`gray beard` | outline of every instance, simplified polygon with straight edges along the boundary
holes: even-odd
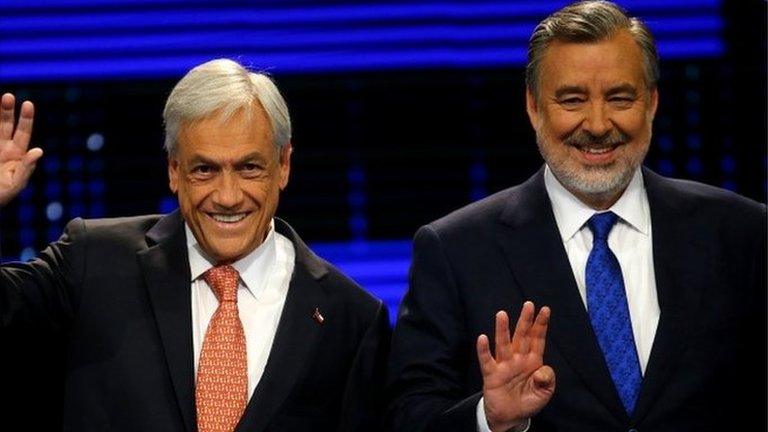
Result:
[[[566,189],[574,191],[580,194],[597,198],[601,198],[610,197],[621,192],[627,187],[633,176],[636,166],[622,166],[619,172],[614,172],[613,166],[588,168],[589,174],[585,176],[583,171],[570,169],[563,164],[559,165],[548,162],[550,168],[555,176],[563,185]]]
[[[644,158],[645,154],[641,155],[638,161],[629,161],[625,163],[615,162],[609,166],[588,168],[580,167],[574,168],[568,164],[568,160],[557,162],[544,150],[545,146],[541,144],[543,139],[538,132],[536,138],[540,153],[558,181],[568,190],[575,194],[584,196],[601,201],[618,196],[628,186],[636,170]]]

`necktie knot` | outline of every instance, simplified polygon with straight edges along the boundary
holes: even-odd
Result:
[[[619,217],[614,213],[609,211],[607,212],[594,214],[588,221],[588,225],[593,234],[594,238],[598,240],[607,240],[609,234]]]
[[[219,265],[211,268],[204,275],[204,279],[212,289],[217,298],[221,302],[229,301],[237,303],[237,295],[239,276],[238,271],[230,265]]]

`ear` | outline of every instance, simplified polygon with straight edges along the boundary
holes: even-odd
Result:
[[[171,191],[175,194],[178,190],[179,174],[179,164],[178,159],[172,156],[168,156],[168,167],[169,187]]]
[[[652,121],[655,117],[656,111],[657,111],[659,95],[658,94],[658,88],[656,87],[651,90],[650,99],[651,97],[650,104],[650,118]]]
[[[290,166],[292,151],[293,151],[291,142],[289,140],[283,147],[280,153],[279,170],[280,179],[279,183],[280,191],[284,190],[287,186],[290,174]]]
[[[531,125],[536,130],[539,122],[539,115],[537,102],[536,97],[530,88],[526,88],[526,109]]]

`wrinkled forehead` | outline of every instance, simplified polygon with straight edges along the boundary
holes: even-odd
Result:
[[[183,123],[179,132],[178,146],[181,153],[204,153],[214,157],[217,153],[225,153],[229,155],[256,152],[272,154],[274,150],[271,126],[263,110],[259,107],[250,110],[242,109],[231,114],[218,112],[203,118]]]
[[[619,83],[632,85],[639,88],[646,86],[645,67],[641,49],[635,40],[627,33],[618,33],[612,37],[590,42],[577,42],[557,40],[552,42],[545,50],[542,57],[538,75],[539,87],[542,91],[551,92],[564,85],[573,86],[580,86],[600,84],[613,86]]]

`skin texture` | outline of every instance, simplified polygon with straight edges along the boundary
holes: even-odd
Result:
[[[483,380],[484,407],[489,427],[493,432],[504,431],[524,425],[526,420],[542,409],[551,398],[555,390],[555,374],[552,368],[543,364],[543,355],[545,347],[547,329],[551,312],[548,307],[543,307],[534,318],[534,303],[525,301],[512,338],[510,335],[508,315],[503,310],[497,313],[495,319],[495,357],[491,354],[487,335],[479,335],[477,342],[477,352]]]
[[[203,251],[218,263],[231,263],[245,256],[259,246],[265,238],[279,201],[279,193],[287,186],[290,170],[291,144],[286,144],[280,153],[273,143],[270,123],[261,107],[254,104],[249,117],[245,110],[239,111],[226,121],[216,115],[194,122],[183,125],[179,133],[177,151],[168,159],[168,169],[170,189],[177,194],[181,212]],[[217,216],[239,219],[228,222],[214,220]]]
[[[15,124],[15,97],[9,93],[5,93],[0,99],[0,207],[4,206],[18,194],[26,185],[39,159],[43,156],[43,151],[39,148],[28,149],[31,137],[34,117],[34,105],[26,100],[21,106],[18,124]]]
[[[536,132],[540,152],[558,180],[572,193],[589,206],[596,209],[607,209],[619,198],[647,153],[650,144],[652,123],[658,103],[658,94],[655,88],[649,89],[645,79],[641,49],[627,31],[621,31],[612,37],[599,42],[577,44],[556,41],[549,46],[542,59],[538,95],[527,92],[527,111],[532,125]],[[584,149],[609,150],[601,154],[587,153]]]
[[[658,103],[658,90],[649,87],[645,81],[641,50],[628,32],[622,31],[605,40],[589,43],[570,43],[555,41],[547,49],[541,61],[538,95],[529,89],[526,96],[528,116],[535,131],[540,152],[558,180],[581,201],[595,209],[608,209],[621,195],[644,158],[650,145],[652,123]],[[509,318],[504,311],[497,312],[495,331],[495,354],[491,354],[487,335],[480,335],[477,341],[477,351],[484,382],[483,392],[484,408],[489,427],[495,432],[522,426],[549,402],[555,391],[555,371],[542,363],[550,311],[544,306],[535,317],[533,304],[526,301],[511,339],[509,332]]]

